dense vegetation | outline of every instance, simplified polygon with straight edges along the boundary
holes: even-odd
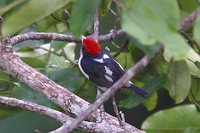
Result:
[[[104,0],[1,0],[0,2],[0,14],[4,19],[4,23],[2,29],[2,35],[11,37],[17,35],[30,32],[52,32],[72,35],[78,38],[82,35],[89,35],[93,33],[93,17],[97,8],[98,8],[100,24],[99,35],[103,35],[115,30],[123,29],[127,33],[110,41],[102,41],[101,44],[103,48],[109,47],[111,55],[114,55],[121,65],[127,69],[131,67],[141,59],[145,55],[152,57],[151,61],[147,67],[134,77],[133,82],[137,85],[144,88],[150,93],[150,97],[146,99],[140,97],[125,90],[116,95],[119,107],[123,109],[128,122],[149,133],[153,133],[157,132],[162,133],[171,132],[175,133],[188,132],[193,133],[200,131],[200,116],[199,112],[200,88],[200,18],[199,16],[187,27],[181,24],[185,18],[198,8],[199,0]],[[92,103],[95,99],[96,87],[90,82],[85,79],[80,72],[76,63],[79,56],[80,43],[51,40],[28,40],[12,46],[16,53],[26,63],[44,74],[59,84],[69,89],[74,93],[84,99]],[[0,126],[1,132],[9,133],[18,131],[21,132],[33,132],[36,128],[39,131],[46,132],[57,128],[60,124],[43,116],[32,113],[16,108],[0,105]],[[33,90],[17,79],[7,74],[2,70],[0,73],[0,95],[12,97],[41,104],[52,108],[61,109],[39,93]],[[107,102],[105,107],[108,112],[112,113],[111,103]],[[165,48],[160,49],[161,45]],[[196,15],[199,11],[195,11]]]

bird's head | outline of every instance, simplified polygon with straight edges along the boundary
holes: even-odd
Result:
[[[81,38],[82,40],[83,48],[86,52],[87,54],[95,56],[96,55],[100,54],[102,51],[100,46],[95,40],[91,38],[87,38],[83,36]]]

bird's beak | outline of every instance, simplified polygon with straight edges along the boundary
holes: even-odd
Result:
[[[87,38],[86,37],[82,35],[81,36],[81,40],[83,45],[83,40]]]

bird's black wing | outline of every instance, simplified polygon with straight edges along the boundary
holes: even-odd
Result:
[[[103,59],[103,63],[98,62],[94,61],[94,58],[82,58],[81,63],[82,69],[88,76],[90,80],[96,84],[101,87],[105,87],[108,88],[112,86],[124,73],[123,69],[120,66],[115,60],[113,57],[107,54],[110,57],[105,59],[104,59],[101,57],[97,57],[97,59]],[[112,75],[106,73],[106,71],[105,67],[109,68],[110,71],[112,71]]]

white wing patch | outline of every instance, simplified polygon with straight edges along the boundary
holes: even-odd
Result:
[[[105,72],[107,75],[104,75],[106,79],[107,79],[108,81],[113,82],[112,78],[110,77],[109,76],[112,76],[113,72],[109,69],[109,67],[106,66],[104,66],[105,69]],[[109,76],[108,75],[109,75]]]
[[[108,55],[104,54],[103,55],[103,59],[108,59],[110,57]]]
[[[124,70],[122,66],[115,60],[114,60],[119,66],[122,70]]]
[[[98,60],[98,58],[94,59],[94,61],[100,63],[104,63],[104,59],[108,59],[110,57],[108,55],[104,54],[103,53],[103,58],[99,58]]]
[[[111,82],[113,82],[112,78],[108,77],[110,76],[104,75],[107,80]]]
[[[104,87],[102,87],[98,86],[98,87],[100,90],[105,92],[108,88]]]
[[[110,76],[112,76],[113,72],[108,68],[110,67],[104,66],[106,73],[107,74]]]
[[[104,63],[104,61],[101,57],[101,59],[94,59],[95,62]]]

